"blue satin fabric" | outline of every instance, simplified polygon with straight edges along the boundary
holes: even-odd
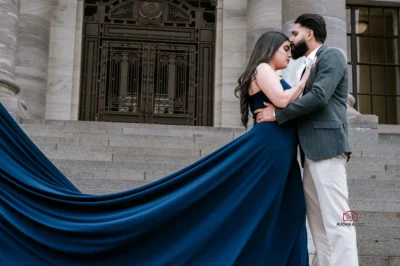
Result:
[[[299,266],[308,265],[307,239],[305,224],[305,204],[299,167],[296,160],[297,137],[294,126],[280,127],[275,123],[258,123],[247,133],[206,157],[169,176],[135,189],[108,195],[92,195],[82,194],[40,151],[29,139],[0,103],[0,265],[214,265],[218,266],[231,265],[270,265],[274,266],[287,265]],[[262,102],[268,100],[262,92],[250,97],[252,109],[262,107]]]

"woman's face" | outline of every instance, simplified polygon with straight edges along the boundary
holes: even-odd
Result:
[[[290,43],[289,41],[285,41],[279,48],[276,52],[272,58],[272,61],[275,66],[277,70],[286,68],[291,58],[291,54]]]

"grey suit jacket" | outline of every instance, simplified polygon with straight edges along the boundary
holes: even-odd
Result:
[[[275,112],[278,124],[282,124],[293,119],[298,119],[298,130],[300,145],[306,157],[312,160],[321,160],[331,158],[339,155],[343,153],[350,153],[351,151],[348,139],[348,129],[346,112],[348,108],[346,104],[348,96],[348,76],[346,59],[338,49],[323,45],[318,51],[316,55],[317,59],[315,66],[311,69],[310,76],[304,91],[303,96],[283,109],[277,108]]]

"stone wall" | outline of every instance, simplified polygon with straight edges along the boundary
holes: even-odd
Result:
[[[77,18],[78,4],[78,0],[52,0],[50,45],[49,62],[48,75],[48,85],[46,109],[46,119],[63,120],[73,120],[73,116],[76,120],[76,111],[73,111],[74,107],[76,110],[76,102],[73,103],[76,97],[73,93],[73,86],[77,79],[74,75],[74,61],[76,49],[80,50],[80,47],[76,47]]]

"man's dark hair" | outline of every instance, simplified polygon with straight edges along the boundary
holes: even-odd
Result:
[[[312,14],[306,13],[301,15],[296,19],[295,24],[299,23],[298,24],[311,30],[314,32],[315,39],[319,42],[324,43],[326,39],[327,34],[326,29],[326,25],[325,21],[323,17],[317,14]]]

